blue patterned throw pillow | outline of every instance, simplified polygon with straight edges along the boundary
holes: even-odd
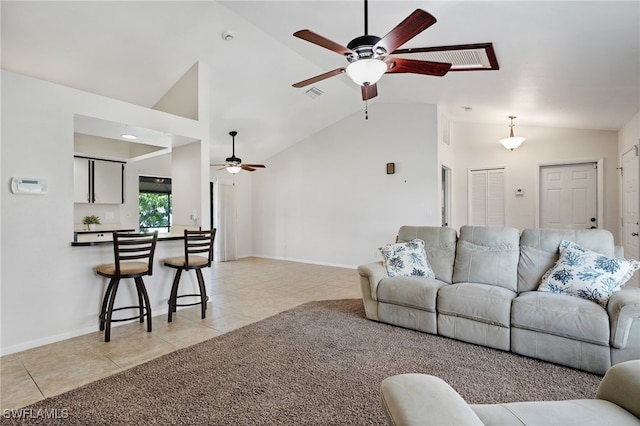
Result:
[[[423,240],[419,239],[415,239],[405,243],[390,244],[380,248],[383,258],[388,277],[403,276],[418,276],[430,278],[435,278],[435,275],[428,262]]]
[[[571,241],[564,240],[559,244],[560,256],[556,264],[549,270],[543,276],[538,290],[580,297],[596,302],[605,308],[609,298],[614,292],[619,291],[621,286],[629,280],[636,270],[640,269],[640,262],[636,260],[613,258],[588,250]]]

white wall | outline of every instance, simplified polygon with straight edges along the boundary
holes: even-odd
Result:
[[[173,201],[172,208],[172,224],[179,225],[199,226],[203,223],[202,220],[203,216],[201,203],[207,200],[202,198],[202,188],[203,182],[199,179],[200,175],[200,167],[193,162],[201,158],[201,142],[195,142],[172,149],[172,197]],[[203,229],[208,229],[208,223],[204,223]],[[197,220],[193,221],[194,213]],[[205,219],[209,216],[205,215]]]
[[[375,103],[369,106],[369,120],[364,120],[364,111],[354,114],[287,149],[266,161],[267,169],[253,173],[253,249],[255,255],[276,258],[354,267],[377,258],[377,247],[394,241],[398,228],[403,225],[439,225],[438,192],[437,126],[436,105]],[[396,162],[396,174],[386,175],[386,164],[390,162]]]
[[[619,131],[618,144],[619,142],[619,150],[620,154],[624,153],[633,146],[640,143],[640,111]]]
[[[115,122],[132,122],[143,127],[205,140],[208,147],[209,122],[202,123],[15,74],[2,70],[2,113],[1,180],[2,184],[1,219],[1,324],[1,352],[5,354],[69,337],[97,329],[100,300],[104,291],[103,282],[93,271],[93,266],[113,260],[111,246],[93,247],[72,247],[73,229],[73,158],[74,112]],[[9,192],[9,179],[14,176],[44,178],[48,180],[49,193],[38,196],[16,195]],[[157,293],[150,296],[165,307],[168,292],[172,276],[163,277],[159,269],[153,278],[167,280],[168,289],[158,288]]]
[[[565,161],[604,159],[604,217],[598,220],[602,227],[612,232],[617,240],[619,219],[618,196],[618,180],[616,168],[618,164],[617,132],[611,131],[515,126],[515,136],[523,136],[528,139],[514,151],[507,150],[498,143],[499,139],[508,136],[508,124],[502,125],[453,122],[452,127],[452,145],[455,161],[453,175],[453,227],[458,228],[467,223],[467,171],[471,168],[505,167],[506,191],[506,225],[520,229],[536,227],[536,189],[538,168],[540,164]],[[515,196],[514,192],[516,188],[523,188],[524,196]]]

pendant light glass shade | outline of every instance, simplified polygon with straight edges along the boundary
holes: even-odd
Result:
[[[353,62],[347,66],[346,71],[347,75],[357,84],[361,86],[366,86],[375,84],[387,70],[387,65],[384,61],[377,59],[360,59],[359,61]]]
[[[510,128],[510,136],[506,138],[500,139],[499,142],[507,149],[512,151],[520,146],[527,138],[521,137],[514,137],[513,126],[514,128],[513,119],[517,118],[514,116],[509,116],[511,122],[509,126]]]

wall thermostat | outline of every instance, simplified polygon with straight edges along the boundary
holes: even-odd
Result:
[[[11,181],[11,189],[12,193],[17,194],[45,194],[47,191],[47,184],[46,180],[37,178],[26,178],[14,177]]]

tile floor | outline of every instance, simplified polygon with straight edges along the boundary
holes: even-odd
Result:
[[[173,351],[225,333],[312,300],[355,298],[361,297],[358,273],[354,269],[350,269],[258,258],[246,258],[236,261],[215,263],[211,270],[212,290],[206,319],[201,320],[198,306],[178,311],[172,323],[168,323],[165,315],[154,317],[152,333],[146,333],[144,324],[136,322],[112,328],[111,342],[105,344],[102,332],[97,332],[13,354],[0,357],[0,410],[15,409],[100,379]]]

